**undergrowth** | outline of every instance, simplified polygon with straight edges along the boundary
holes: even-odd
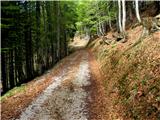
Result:
[[[27,86],[22,84],[21,86],[17,87],[14,88],[10,90],[2,96],[0,98],[1,102],[2,102],[9,97],[10,97],[18,93],[24,92],[26,87]]]
[[[133,45],[130,46],[126,44],[125,49],[118,49],[119,43],[112,45],[103,45],[99,44],[100,39],[90,45],[91,48],[101,65],[101,68],[104,73],[106,79],[104,82],[107,93],[112,93],[116,85],[117,91],[116,91],[119,97],[114,98],[113,104],[117,102],[119,106],[123,106],[124,109],[119,111],[124,111],[119,113],[124,119],[145,120],[160,120],[160,55],[159,57],[160,49],[160,41],[159,37],[153,39],[150,35],[144,39],[136,40],[135,39]],[[106,94],[109,95],[111,94]],[[119,110],[114,110],[117,111]]]

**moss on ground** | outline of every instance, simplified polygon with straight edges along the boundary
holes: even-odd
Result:
[[[26,88],[26,85],[22,85],[18,87],[16,87],[10,90],[2,96],[0,98],[1,102],[2,102],[9,97],[10,97],[17,94],[18,93],[24,92]]]

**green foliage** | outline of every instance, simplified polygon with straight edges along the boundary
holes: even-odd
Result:
[[[116,18],[117,8],[116,4],[112,1],[80,1],[77,8],[78,20],[76,24],[77,26],[78,31],[81,33],[83,33],[88,32],[85,28],[88,28],[89,30],[89,33],[93,34],[97,33],[97,26],[100,24],[104,23],[108,24],[109,21],[114,21]]]
[[[0,99],[2,102],[9,97],[10,97],[18,93],[24,92],[26,88],[26,86],[24,85],[20,85],[22,86],[16,87],[13,89],[8,91],[7,93],[0,97]]]

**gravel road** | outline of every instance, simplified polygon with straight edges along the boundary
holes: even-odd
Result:
[[[73,65],[75,61],[71,58],[70,63],[67,64],[65,68],[61,70],[61,74],[57,75],[57,76],[52,78],[53,82],[36,98],[35,99],[21,114],[19,119],[16,120],[88,120],[89,116],[88,113],[87,104],[86,100],[91,99],[90,92],[85,90],[85,87],[89,86],[91,84],[90,81],[90,74],[88,60],[88,53],[86,52],[82,52],[83,56],[79,58],[79,60],[78,64],[74,65]]]

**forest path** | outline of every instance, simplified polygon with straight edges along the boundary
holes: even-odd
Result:
[[[75,36],[73,39],[73,41],[70,41],[68,45],[69,49],[69,50],[74,51],[80,49],[82,49],[86,47],[90,39],[86,37],[84,38],[79,37],[81,36]]]
[[[100,83],[101,77],[100,72],[97,65],[98,65],[92,55],[88,50],[81,50],[74,53],[70,57],[66,58],[68,59],[65,64],[64,63],[62,70],[61,68],[58,75],[50,77],[51,81],[51,83],[36,97],[33,100],[28,106],[23,109],[20,115],[17,120],[91,120],[98,120],[96,119],[102,120],[104,116],[104,96],[104,91],[102,85],[101,81]]]

